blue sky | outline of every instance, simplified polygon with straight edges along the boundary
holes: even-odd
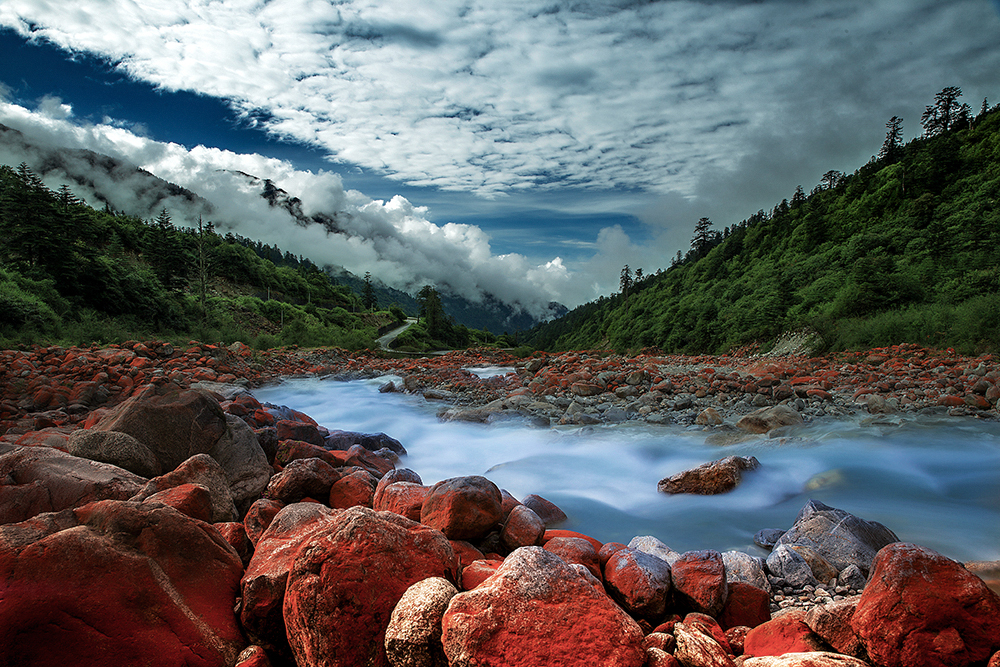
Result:
[[[433,280],[470,295],[487,292],[534,309],[554,298],[572,306],[614,291],[623,263],[653,271],[687,248],[695,220],[707,215],[721,228],[790,196],[798,184],[810,190],[827,170],[853,171],[878,151],[890,116],[903,116],[905,139],[918,135],[920,113],[942,87],[958,84],[975,110],[986,96],[1000,102],[1000,3],[983,0],[529,0],[441,0],[435,3],[290,0],[182,0],[153,8],[135,0],[3,0],[0,14],[0,122],[27,132],[35,141],[89,148],[116,155],[191,189],[224,192],[216,171],[235,168],[272,179],[317,207],[341,206],[355,222],[350,243],[292,234],[264,213],[236,231],[291,246],[293,251],[371,273],[402,289]]]

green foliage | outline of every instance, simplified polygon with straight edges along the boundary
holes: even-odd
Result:
[[[564,317],[536,328],[525,338],[534,348],[551,350],[612,348],[624,352],[654,345],[668,352],[721,352],[755,342],[765,342],[789,330],[813,326],[833,350],[910,342],[974,351],[1000,349],[996,326],[1000,288],[1000,111],[996,107],[970,120],[950,124],[935,135],[896,145],[849,176],[830,171],[807,197],[801,190],[768,213],[759,212],[728,229],[721,237],[700,236],[701,246],[668,268],[635,284],[627,296],[615,295],[581,306]],[[696,226],[696,236],[707,225],[703,219]]]

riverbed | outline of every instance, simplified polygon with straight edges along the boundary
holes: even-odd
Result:
[[[888,526],[901,540],[921,544],[957,560],[1000,560],[1000,423],[945,415],[910,414],[874,417],[863,412],[839,419],[815,420],[771,440],[763,436],[725,447],[705,443],[710,432],[697,427],[635,423],[578,427],[543,428],[518,419],[483,425],[440,421],[435,415],[447,405],[416,394],[380,393],[377,388],[394,376],[347,382],[314,378],[294,379],[253,391],[258,399],[305,412],[326,428],[368,432],[383,432],[399,440],[409,452],[398,464],[416,471],[426,484],[461,475],[483,475],[518,498],[534,492],[561,506],[570,519],[559,527],[580,531],[602,541],[628,542],[635,535],[654,535],[679,552],[696,549],[741,550],[762,555],[763,551],[753,545],[753,534],[764,528],[788,529],[804,504],[811,498]],[[762,467],[746,474],[738,489],[720,496],[664,495],[655,489],[660,478],[733,454],[757,457]]]

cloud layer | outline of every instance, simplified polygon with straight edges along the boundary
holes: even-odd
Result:
[[[191,0],[153,5],[132,0],[75,0],[71,9],[50,0],[6,0],[0,8],[0,24],[71,49],[102,55],[132,76],[170,90],[184,89],[227,99],[241,114],[275,133],[325,148],[334,159],[385,172],[407,183],[493,195],[537,187],[625,188],[693,196],[703,175],[734,169],[757,150],[756,143],[775,130],[795,136],[853,127],[864,118],[866,140],[877,136],[889,106],[929,98],[944,85],[995,85],[999,59],[996,16],[982,0],[691,1],[575,0],[442,0],[433,3],[289,0]]]

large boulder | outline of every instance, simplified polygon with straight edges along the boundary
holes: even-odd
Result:
[[[803,419],[800,413],[788,406],[779,404],[775,406],[762,408],[741,417],[736,423],[736,427],[752,433],[761,434],[783,426],[789,426],[803,423]]]
[[[744,641],[744,656],[780,656],[787,653],[822,651],[828,648],[821,638],[805,623],[806,610],[796,609],[785,613],[755,627],[748,632]]]
[[[300,549],[289,574],[285,593],[284,616],[289,640],[297,665],[360,666],[382,667],[388,664],[385,652],[385,634],[393,609],[411,585],[429,577],[442,577],[454,582],[458,580],[457,561],[446,538],[438,531],[395,514],[354,507],[338,513],[331,523],[313,535],[308,545]]]
[[[113,465],[88,460],[47,447],[23,447],[0,443],[0,524],[21,522],[41,513],[73,508],[102,499],[126,500],[138,492],[147,483],[146,479]]]
[[[160,462],[149,448],[129,434],[112,431],[100,431],[89,429],[79,429],[71,434],[68,440],[67,451],[75,456],[87,459],[111,464],[127,470],[143,477],[150,478],[160,475],[162,471]]]
[[[870,667],[869,663],[854,657],[830,652],[818,651],[802,652],[787,653],[780,656],[765,656],[748,658],[742,662],[742,667]]]
[[[207,454],[198,454],[183,462],[174,470],[164,475],[153,478],[130,500],[141,501],[165,490],[187,484],[198,484],[204,486],[210,493],[212,510],[211,523],[233,522],[239,519],[225,472],[217,461]]]
[[[474,540],[484,536],[499,524],[502,519],[502,500],[500,490],[492,481],[480,476],[467,476],[448,479],[438,482],[432,486],[422,507],[420,522],[444,533],[450,540]]]
[[[366,449],[373,452],[386,448],[401,456],[406,455],[406,450],[399,441],[383,433],[363,433],[338,430],[331,430],[325,439],[324,446],[328,449],[347,450],[354,445],[360,445]]]
[[[448,667],[441,640],[443,616],[451,600],[459,591],[450,581],[440,577],[430,577],[414,584],[408,588],[392,612],[385,636],[385,645],[387,658],[392,667]]]
[[[105,500],[57,513],[43,514],[23,523],[0,526],[0,643],[10,663],[37,666],[144,664],[217,667],[234,663],[245,644],[234,613],[242,567],[239,556],[214,528],[163,505]]]
[[[726,551],[721,554],[726,568],[727,579],[730,583],[739,582],[746,583],[769,592],[771,588],[765,568],[765,559],[739,551]]]
[[[288,651],[283,612],[283,604],[288,575],[298,551],[318,531],[331,523],[338,512],[317,503],[294,503],[279,510],[256,543],[254,551],[241,582],[243,600],[241,610],[241,622],[252,639],[282,652]]]
[[[131,398],[112,409],[91,428],[95,432],[114,432],[127,434],[143,445],[154,457],[162,474],[172,471],[184,461],[197,454],[208,454],[220,464],[225,472],[237,510],[242,513],[264,491],[271,474],[271,468],[253,430],[241,419],[223,412],[217,400],[207,393],[199,391],[183,391],[157,395],[142,395]],[[114,451],[91,452],[90,456],[102,460],[116,456]],[[105,445],[115,444],[115,440],[108,440]]]
[[[730,456],[722,459],[706,463],[691,469],[660,480],[657,486],[658,491],[669,494],[689,494],[712,495],[725,493],[734,489],[742,481],[742,472],[756,470],[760,464],[755,457]]]
[[[539,547],[523,547],[510,554],[494,575],[474,590],[462,593],[453,598],[444,616],[442,639],[450,667],[536,667],[540,665],[600,665],[604,667],[639,667],[645,663],[642,629],[606,596],[557,556]]]
[[[839,571],[855,563],[867,577],[874,556],[882,547],[898,541],[898,537],[881,523],[861,519],[845,511],[828,506],[818,501],[810,500],[799,513],[792,527],[777,540],[777,545],[799,545],[811,547]]]
[[[872,659],[883,667],[959,667],[986,662],[1000,647],[1000,598],[979,578],[957,563],[927,548],[905,543],[896,543],[883,548],[875,558],[871,575],[851,620],[851,625]]]

